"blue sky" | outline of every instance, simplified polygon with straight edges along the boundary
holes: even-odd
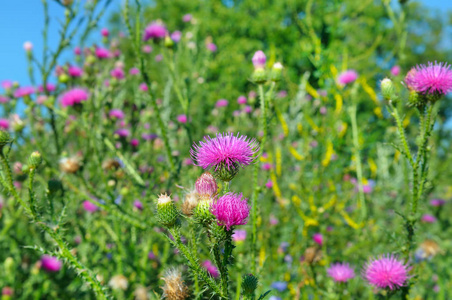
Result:
[[[0,8],[0,35],[2,38],[0,45],[0,82],[7,79],[20,82],[23,86],[29,84],[27,72],[27,65],[25,53],[23,49],[23,43],[30,40],[34,46],[34,52],[41,57],[42,49],[42,31],[44,20],[42,4],[40,0],[15,0],[13,1],[1,1]],[[59,25],[55,18],[64,19],[64,9],[52,0],[47,0],[49,3],[49,12],[51,19],[49,37],[49,43],[51,50],[56,48],[58,41],[58,31]],[[452,0],[421,0],[426,6],[437,9],[448,9],[452,10]],[[107,18],[110,13],[119,10],[120,0],[114,0],[106,14]],[[98,26],[101,28],[106,24],[106,18],[105,16]]]

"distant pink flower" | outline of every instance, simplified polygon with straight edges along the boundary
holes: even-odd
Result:
[[[353,82],[358,78],[358,73],[354,70],[347,70],[341,73],[340,73],[337,79],[338,83],[343,86]]]
[[[116,134],[120,137],[125,138],[129,136],[130,136],[130,132],[129,130],[124,128],[121,128],[117,130],[116,129],[115,134]]]
[[[49,272],[59,272],[62,267],[62,262],[55,257],[54,257],[47,255],[43,255],[41,259],[41,265],[43,269]]]
[[[105,59],[110,57],[110,53],[109,50],[106,49],[101,47],[99,47],[95,49],[95,54],[97,58],[101,59]]]
[[[185,14],[182,19],[184,23],[185,22],[190,22],[192,19],[192,15],[190,14]]]
[[[430,205],[436,207],[443,206],[446,202],[445,200],[441,199],[433,199],[430,201]]]
[[[125,78],[125,74],[122,68],[114,68],[110,73],[111,76],[119,80],[123,79]]]
[[[424,94],[433,94],[444,95],[452,91],[452,71],[451,66],[446,63],[434,63],[428,62],[428,65],[418,65],[410,70],[405,78],[405,83],[409,88],[414,90],[419,93]]]
[[[216,217],[218,226],[225,226],[228,231],[234,226],[247,224],[250,208],[247,202],[247,198],[244,198],[242,194],[227,193],[219,198],[211,204],[210,212]]]
[[[52,92],[56,90],[56,86],[55,85],[51,83],[47,83],[46,88],[46,89],[48,92]],[[39,86],[38,87],[38,92],[43,93],[44,91],[44,89],[42,85],[41,85]]]
[[[273,186],[273,182],[270,180],[269,179],[265,185],[268,189],[271,189]]]
[[[5,103],[9,102],[9,98],[8,98],[4,96],[0,95],[0,103]]]
[[[202,262],[202,265],[211,276],[215,278],[218,278],[220,274],[216,266],[209,260],[206,260]]]
[[[10,125],[9,122],[9,120],[8,119],[0,118],[0,128],[4,130],[8,130]]]
[[[15,90],[13,95],[14,95],[15,98],[20,98],[26,96],[28,96],[34,93],[35,92],[35,88],[30,86],[26,86],[24,87],[20,87]]]
[[[244,112],[248,114],[252,112],[252,107],[250,106],[245,106],[243,110]]]
[[[139,140],[137,139],[132,139],[130,142],[131,146],[134,147],[138,147],[139,145]]]
[[[272,169],[272,164],[268,163],[264,163],[262,166],[262,169],[266,171],[268,171]]]
[[[275,217],[272,215],[271,214],[269,221],[270,225],[274,225],[273,226],[278,224],[279,222],[279,220]]]
[[[283,90],[281,92],[280,90],[277,94],[278,99],[279,98],[283,98],[287,96],[288,95],[287,91]]]
[[[235,230],[233,235],[232,236],[233,241],[237,242],[246,240],[247,232],[246,230]]]
[[[31,42],[27,41],[23,44],[24,51],[25,50],[27,52],[28,52],[32,51],[33,47],[33,44]]]
[[[159,54],[155,56],[155,61],[158,62],[162,61],[163,59],[163,55]]]
[[[376,259],[370,260],[364,268],[363,276],[370,284],[378,288],[384,289],[388,288],[391,290],[397,289],[403,287],[406,283],[409,277],[408,272],[410,268],[395,256],[389,254]]]
[[[109,116],[113,118],[120,119],[122,120],[125,116],[124,112],[121,110],[117,109],[113,109],[109,112]]]
[[[182,34],[180,31],[174,31],[171,35],[171,39],[175,42],[177,43],[181,40]]]
[[[4,80],[6,81],[2,81],[1,85],[3,89],[8,90],[12,88],[13,86],[13,82],[8,80]]]
[[[392,67],[390,71],[392,72],[390,73],[394,76],[398,76],[399,75],[401,70],[400,66],[396,65]]]
[[[74,48],[74,54],[78,56],[81,55],[82,51],[81,52],[80,46],[79,48],[78,46]]]
[[[145,29],[143,39],[144,41],[148,41],[150,39],[161,39],[165,37],[167,33],[167,31],[166,27],[162,24],[158,22],[152,22],[152,23],[148,25]]]
[[[137,208],[139,210],[143,210],[144,207],[143,206],[142,202],[138,200],[135,200],[133,204],[135,208]]]
[[[217,46],[213,43],[208,43],[206,46],[208,50],[212,52],[216,52],[217,50]]]
[[[255,52],[254,56],[253,54],[252,62],[255,68],[264,68],[266,63],[266,57],[263,51],[259,50],[260,51]]]
[[[142,51],[147,54],[152,52],[152,47],[149,45],[144,45]]]
[[[74,88],[70,90],[61,95],[61,103],[63,107],[72,106],[79,104],[83,101],[87,101],[89,97],[89,95],[87,91],[81,88]]]
[[[217,101],[215,106],[219,108],[220,107],[224,107],[228,106],[229,103],[228,100],[224,99],[221,99]]]
[[[237,100],[237,103],[240,104],[245,104],[247,103],[247,99],[246,97],[242,95],[243,96],[239,96]]]
[[[83,74],[83,69],[77,66],[69,66],[68,68],[68,72],[69,76],[74,77],[81,77]]]
[[[351,279],[355,277],[355,274],[353,268],[352,269],[348,263],[337,263],[335,264],[331,264],[330,268],[327,269],[328,276],[329,276],[334,279],[335,282],[346,282]]]
[[[139,89],[144,92],[147,92],[148,91],[148,87],[146,83],[142,83],[139,85]]]
[[[194,161],[196,161],[198,166],[200,166],[205,169],[212,168],[216,170],[225,167],[229,170],[231,168],[235,169],[239,166],[246,166],[252,163],[257,158],[254,156],[258,150],[258,144],[255,139],[249,139],[245,136],[234,136],[233,133],[224,133],[226,134],[217,133],[216,137],[212,138],[210,136],[204,137],[204,142],[200,140],[199,145],[194,145],[190,152]]]
[[[85,211],[92,213],[98,210],[99,209],[98,206],[97,206],[93,203],[89,201],[84,201],[82,204]]]
[[[129,74],[132,75],[136,75],[140,73],[138,68],[134,68],[136,67],[132,68],[129,70]]]
[[[102,30],[101,28],[101,35],[104,37],[108,37],[109,35],[109,30],[107,28],[103,28]]]
[[[188,120],[186,115],[184,114],[179,115],[177,117],[177,121],[183,124],[187,123],[187,119]]]
[[[317,233],[315,234],[314,234],[312,238],[314,242],[321,246],[323,245],[324,241],[323,235],[321,233]]]
[[[435,223],[437,220],[435,216],[428,214],[424,214],[421,219],[422,222],[427,223]]]
[[[325,115],[327,112],[327,108],[324,106],[322,106],[319,110],[320,114]]]

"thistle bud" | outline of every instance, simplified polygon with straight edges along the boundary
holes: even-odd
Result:
[[[164,46],[167,48],[173,48],[174,44],[174,42],[171,38],[171,37],[167,35],[168,36],[165,36],[164,42]]]
[[[197,192],[192,191],[194,192],[188,193],[185,197],[185,199],[182,205],[182,213],[187,216],[192,216],[193,212],[193,211],[196,207],[199,201]]]
[[[424,96],[420,94],[413,90],[410,90],[410,91],[408,99],[408,104],[409,106],[413,106],[418,108],[422,107],[426,105],[426,100]]]
[[[278,62],[273,65],[270,75],[270,79],[275,82],[279,82],[281,79],[282,75],[283,65],[279,62]]]
[[[237,163],[232,163],[232,166],[228,167],[222,164],[217,166],[217,168],[213,170],[213,175],[217,178],[221,180],[226,182],[230,182],[238,173],[240,169]]]
[[[395,91],[393,83],[391,79],[387,78],[386,78],[381,81],[381,90],[383,97],[387,100],[395,100]]]
[[[242,286],[241,284],[243,294],[246,295],[252,295],[256,289],[258,284],[258,278],[251,274],[247,274],[242,277]]]
[[[254,83],[261,84],[265,83],[267,80],[267,74],[264,68],[256,68],[253,73],[251,79]]]
[[[8,132],[3,130],[0,130],[0,151],[2,151],[3,147],[9,143],[11,142],[11,138]]]
[[[215,218],[211,212],[210,210],[211,202],[213,202],[209,199],[201,199],[198,204],[193,211],[193,216],[197,224],[206,224],[210,222]]]
[[[66,74],[61,74],[58,78],[59,82],[63,83],[67,83],[70,79],[70,77]]]
[[[259,50],[260,51],[255,52],[254,56],[253,54],[252,62],[256,70],[257,69],[264,69],[265,67],[266,61],[266,57],[263,51]]]
[[[176,222],[178,218],[179,214],[179,212],[176,207],[170,196],[169,196],[165,194],[161,194],[158,199],[157,202],[157,218],[160,223],[164,226],[168,227],[172,227]]]
[[[30,155],[28,162],[29,162],[30,169],[35,169],[39,167],[41,165],[42,161],[42,156],[37,150]]]
[[[213,197],[217,194],[218,188],[216,181],[213,175],[209,172],[205,172],[198,178],[195,184],[195,187],[197,192],[201,198],[209,198]]]

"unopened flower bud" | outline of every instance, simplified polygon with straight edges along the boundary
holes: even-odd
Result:
[[[270,79],[275,82],[279,82],[281,79],[282,75],[283,65],[279,62],[278,62],[273,65],[270,75]]]
[[[160,223],[164,226],[168,227],[172,227],[176,222],[178,218],[179,214],[179,212],[176,207],[170,196],[166,195],[167,194],[164,194],[160,195],[157,201],[157,218]]]
[[[32,153],[29,158],[29,163],[30,169],[35,169],[39,167],[41,165],[42,161],[42,155],[37,151],[36,151]]]
[[[58,78],[59,82],[63,83],[67,83],[69,81],[70,77],[66,74],[61,74]]]
[[[256,68],[253,73],[251,77],[251,79],[254,83],[258,84],[262,84],[266,82],[267,80],[267,73],[264,68]]]
[[[391,79],[387,78],[386,78],[381,81],[381,90],[383,97],[387,100],[394,100],[394,93],[395,91],[393,83]]]
[[[251,274],[247,274],[242,277],[242,286],[241,284],[242,290],[244,295],[252,295],[257,288],[258,282],[258,278]]]
[[[265,68],[266,61],[266,57],[263,51],[259,50],[260,51],[255,52],[254,56],[253,54],[252,62],[255,68],[256,69],[263,68],[261,69]]]
[[[418,107],[416,108],[422,107],[426,105],[426,100],[424,96],[420,94],[413,90],[410,90],[408,100],[408,105],[411,106]]]
[[[191,216],[193,213],[193,211],[196,207],[199,201],[199,197],[198,193],[194,192],[188,193],[185,197],[185,199],[182,205],[182,213],[187,216]]]
[[[211,213],[210,208],[212,201],[211,199],[201,199],[198,204],[193,211],[193,216],[195,220],[198,224],[206,224],[213,220],[215,216]]]
[[[199,194],[201,198],[210,198],[216,195],[218,190],[218,187],[215,179],[213,175],[209,172],[205,172],[198,178],[195,184],[195,187],[198,194]]]
[[[173,48],[174,44],[174,42],[171,38],[171,37],[167,35],[164,40],[164,46],[167,48]]]
[[[27,41],[26,41],[23,46],[24,50],[28,53],[32,51],[33,47],[33,44],[31,42]]]

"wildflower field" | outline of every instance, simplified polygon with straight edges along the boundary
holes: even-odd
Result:
[[[280,0],[185,0],[121,1],[121,9],[112,14],[105,11],[115,0],[41,0],[46,22],[42,26],[44,51],[37,53],[32,41],[23,43],[31,85],[0,77],[0,286],[3,299],[245,299],[452,299],[452,143],[452,66],[451,20],[439,17],[414,0]],[[48,46],[48,22],[60,22],[56,48]],[[51,5],[57,5],[61,13],[57,21],[47,16]],[[107,17],[109,26],[97,25]]]

